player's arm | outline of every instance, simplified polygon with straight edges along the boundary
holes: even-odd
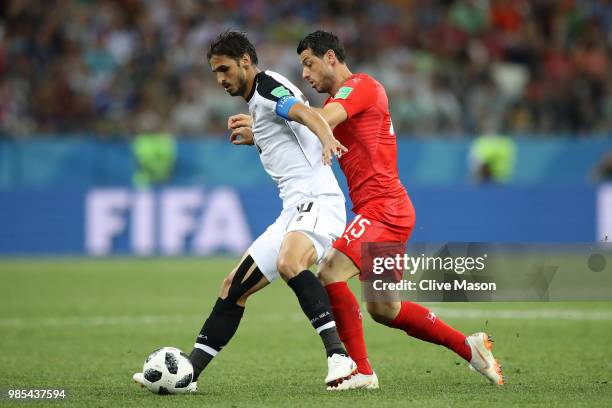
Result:
[[[332,102],[327,104],[324,108],[311,108],[322,116],[332,129],[333,129],[338,125],[348,119],[348,115],[344,107],[340,103]]]
[[[276,113],[285,119],[295,121],[309,128],[319,139],[322,145],[323,163],[330,166],[333,155],[339,157],[348,150],[333,135],[331,128],[324,118],[320,114],[291,95],[287,95],[279,99],[276,106]]]
[[[330,101],[322,108],[316,109],[332,128],[334,128],[341,123],[350,118],[372,107],[377,98],[376,89],[371,80],[360,80],[340,88]]]
[[[331,129],[325,123],[321,123],[319,119],[316,111],[321,109],[311,108],[299,102],[300,107],[293,108],[298,104],[290,106],[290,112],[287,113],[287,119],[296,121],[310,128],[319,138],[324,148],[324,163],[331,164],[331,154],[335,154],[339,157],[347,149],[335,139],[331,133]],[[230,137],[230,141],[236,145],[253,145],[254,143],[252,128],[253,124],[253,120],[251,116],[246,114],[237,114],[228,118],[228,129],[232,131]],[[331,135],[331,139],[325,137],[325,135]],[[334,104],[339,106],[344,111],[340,104]],[[328,152],[327,158],[325,152]],[[322,139],[320,135],[324,135]]]

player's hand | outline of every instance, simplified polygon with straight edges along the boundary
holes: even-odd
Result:
[[[349,150],[344,146],[336,139],[332,136],[327,143],[325,143],[322,147],[323,163],[326,165],[331,165],[332,157],[335,156],[339,158]]]
[[[237,145],[254,145],[254,140],[252,128],[244,126],[245,127],[240,127],[232,130],[232,132],[229,138],[232,144]]]
[[[228,129],[232,130],[243,127],[253,128],[253,120],[251,116],[246,114],[236,114],[238,115],[233,115],[228,118]]]

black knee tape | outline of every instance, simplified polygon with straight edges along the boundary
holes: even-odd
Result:
[[[248,271],[255,263],[252,257],[249,254],[241,263],[238,267],[231,283],[226,300],[232,303],[237,302],[243,295],[260,281],[264,276],[257,266],[250,276],[243,282],[244,277]]]

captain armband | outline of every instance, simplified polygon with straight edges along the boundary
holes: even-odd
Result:
[[[276,114],[285,119],[286,120],[291,120],[289,117],[289,112],[292,106],[297,103],[302,102],[298,98],[292,95],[287,95],[278,99],[276,106]]]

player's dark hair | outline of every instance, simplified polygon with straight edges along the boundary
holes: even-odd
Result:
[[[342,63],[345,61],[346,54],[345,53],[345,49],[336,35],[330,32],[326,32],[321,30],[318,30],[309,34],[300,41],[297,48],[297,54],[300,54],[309,47],[316,56],[321,57],[329,50],[333,50],[338,60]]]
[[[217,38],[211,43],[207,53],[207,59],[210,60],[213,55],[222,56],[227,56],[237,60],[241,58],[244,54],[248,54],[253,64],[257,65],[258,59],[256,51],[254,46],[247,37],[246,33],[237,31],[225,31],[217,36]]]

